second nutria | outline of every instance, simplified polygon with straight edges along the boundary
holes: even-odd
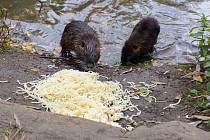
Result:
[[[122,50],[121,59],[122,64],[125,64],[129,62],[134,63],[138,63],[139,59],[153,52],[154,50],[154,46],[157,42],[157,39],[160,31],[160,27],[158,21],[155,19],[151,17],[145,17],[138,23],[137,23],[132,32],[129,38],[125,43]]]
[[[71,23],[67,24],[63,32],[62,37],[60,43],[62,48],[61,52],[61,56],[64,57],[71,57],[75,59],[75,58],[82,61],[83,62],[89,67],[93,67],[98,61],[100,57],[100,43],[97,35],[95,31],[88,25],[85,22],[73,20]]]

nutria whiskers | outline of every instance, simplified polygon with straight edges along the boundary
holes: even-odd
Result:
[[[64,57],[70,58],[72,57],[82,61],[83,62],[89,67],[93,67],[98,61],[100,57],[100,43],[98,37],[96,33],[90,26],[85,23],[81,21],[77,21],[73,20],[71,23],[67,24],[63,32],[62,37],[60,43],[62,48],[61,52],[61,56]]]
[[[138,63],[140,58],[142,58],[150,54],[154,51],[154,46],[157,42],[157,39],[160,31],[160,27],[158,21],[155,19],[151,17],[145,17],[138,23],[137,23],[132,32],[129,38],[125,43],[122,50],[121,59],[122,64],[126,64],[129,62],[134,63]]]

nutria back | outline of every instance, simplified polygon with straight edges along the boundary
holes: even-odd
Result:
[[[61,56],[64,57],[70,57],[75,58],[84,62],[88,65],[95,65],[98,61],[100,57],[100,43],[97,35],[95,31],[88,25],[84,22],[80,21],[75,21],[75,20],[68,24],[67,24],[63,32],[62,37],[60,43],[62,48],[61,52]]]
[[[125,43],[122,50],[121,59],[122,64],[126,64],[128,62],[134,63],[138,63],[139,59],[146,56],[150,54],[154,51],[154,46],[157,42],[157,39],[160,31],[160,27],[158,21],[155,19],[151,17],[144,17],[140,22],[136,24],[129,38]]]

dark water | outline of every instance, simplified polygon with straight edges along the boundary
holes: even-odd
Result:
[[[137,22],[144,16],[150,15],[156,18],[160,22],[161,28],[157,46],[157,51],[154,55],[158,62],[163,63],[175,64],[180,63],[193,62],[194,58],[193,55],[197,52],[196,48],[191,46],[191,41],[187,33],[190,27],[194,25],[195,23],[193,19],[196,18],[195,13],[203,13],[210,15],[210,0],[132,0],[58,0],[39,0],[44,1],[42,5],[38,0],[0,0],[0,6],[8,9],[9,13],[9,21],[15,28],[18,32],[26,34],[25,36],[18,34],[14,37],[18,40],[22,40],[30,42],[36,42],[35,47],[42,47],[49,51],[59,48],[59,43],[62,32],[66,24],[70,22],[73,19],[85,21],[96,30],[99,35],[102,46],[101,54],[101,62],[105,64],[114,64],[120,62],[121,49],[126,39],[129,37],[130,33]]]

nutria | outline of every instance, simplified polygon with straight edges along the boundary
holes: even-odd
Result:
[[[74,19],[71,23],[67,24],[63,32],[62,37],[60,43],[62,48],[61,53],[61,57],[71,58],[71,57],[75,59],[75,58],[86,64],[89,67],[93,67],[98,61],[100,57],[100,43],[97,35],[95,31],[88,25],[84,22],[80,21],[76,21]]]
[[[144,57],[149,55],[150,54],[154,51],[154,46],[157,42],[157,39],[160,31],[160,27],[158,21],[155,19],[151,17],[145,17],[138,23],[137,23],[132,32],[129,38],[125,43],[122,50],[121,59],[122,64],[127,64],[128,62],[133,63],[138,63],[140,59],[140,58],[144,58]]]

